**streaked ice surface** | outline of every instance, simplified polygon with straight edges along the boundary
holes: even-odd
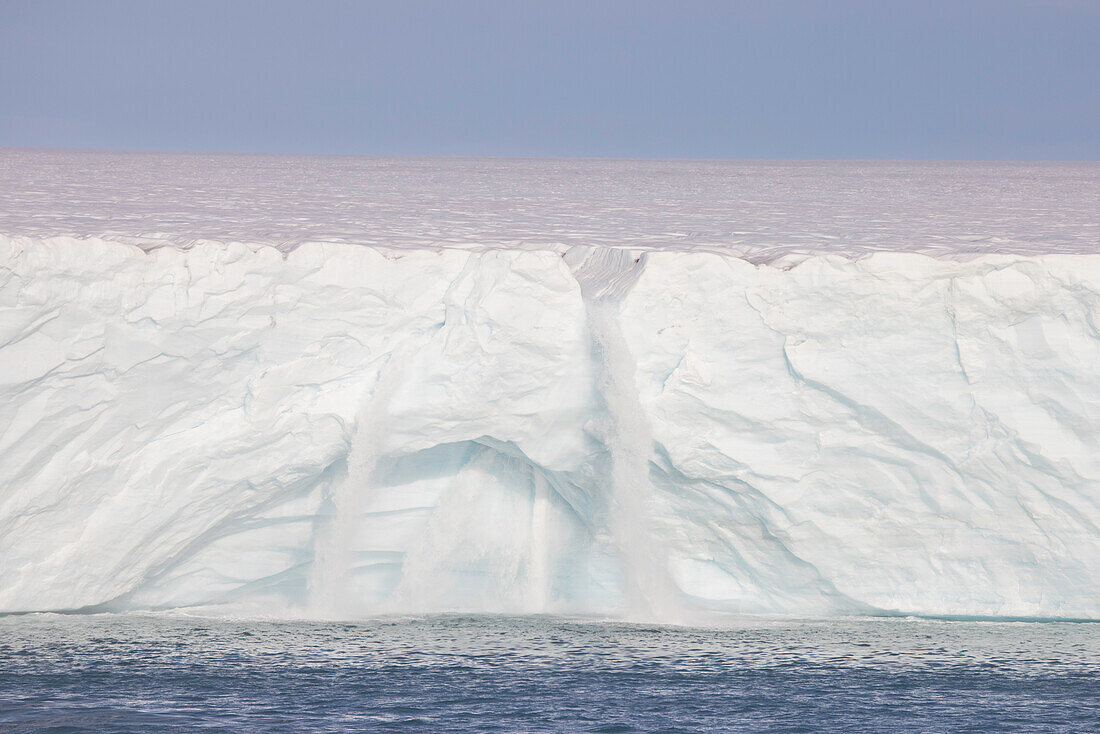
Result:
[[[1100,250],[1100,163],[1032,163],[447,159],[73,152],[0,149],[0,234],[41,238],[58,235],[123,239],[147,247],[161,244],[188,245],[200,240],[231,241],[277,246],[284,251],[310,241],[416,247],[563,249],[571,245],[718,250],[757,262],[824,252],[915,251],[934,255],[1087,253]]]
[[[1098,164],[788,163],[312,158],[7,151],[0,153],[0,612],[203,608],[340,619],[395,612],[580,613],[693,623],[731,612],[1100,619],[1100,261]]]
[[[1087,732],[1100,720],[1100,631],[1096,624],[950,622],[897,619],[790,620],[736,619],[719,628],[668,628],[579,619],[487,617],[401,617],[342,623],[133,615],[0,617],[0,729],[7,731],[454,731],[686,732],[693,731],[800,732]]]

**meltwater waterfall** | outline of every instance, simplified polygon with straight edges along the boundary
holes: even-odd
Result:
[[[610,496],[608,519],[610,533],[622,567],[623,601],[627,615],[639,619],[675,620],[679,610],[678,591],[669,575],[667,555],[652,533],[652,511],[653,489],[649,475],[653,441],[645,414],[639,401],[635,379],[636,366],[620,327],[619,302],[644,268],[644,256],[635,257],[629,250],[580,248],[574,247],[565,256],[581,286],[597,374],[596,392],[603,409],[600,431],[610,458],[605,484]]]
[[[363,402],[357,414],[352,440],[347,457],[345,475],[334,482],[329,498],[331,513],[326,526],[316,534],[309,590],[310,614],[321,617],[338,617],[365,612],[350,592],[350,583],[355,564],[355,533],[365,500],[372,487],[390,399],[401,378],[401,363],[396,351],[388,357],[381,367],[373,389]]]
[[[628,251],[575,248],[564,257],[581,286],[595,372],[591,389],[598,406],[597,432],[608,457],[596,481],[605,499],[606,511],[587,519],[607,526],[592,526],[592,532],[609,535],[621,571],[618,607],[633,619],[674,619],[678,608],[678,592],[669,574],[667,556],[652,532],[653,489],[648,475],[653,442],[635,385],[635,363],[619,327],[618,302],[645,265]],[[384,440],[390,401],[414,349],[408,345],[395,351],[380,368],[376,382],[358,412],[343,477],[335,481],[327,497],[331,515],[317,533],[310,580],[310,614],[335,618],[385,609],[414,609],[426,603],[439,571],[439,552],[430,537],[452,535],[445,543],[476,544],[477,537],[462,538],[436,520],[429,523],[428,536],[401,561],[401,580],[390,599],[380,607],[369,606],[355,595],[357,536],[374,485],[381,444]],[[554,490],[539,466],[530,467],[530,516],[526,549],[512,548],[513,559],[495,561],[495,567],[515,569],[505,574],[522,576],[522,588],[511,593],[523,597],[516,608],[532,612],[546,611],[551,601],[553,541],[549,531],[551,496]],[[466,471],[451,479],[452,493],[457,497],[475,497],[488,476],[477,468],[495,463],[488,457],[471,463]],[[526,492],[522,484],[510,491]]]
[[[527,562],[527,611],[538,613],[546,612],[550,600],[549,535],[548,531],[550,494],[551,490],[545,477],[535,469],[532,473],[532,504],[529,555]]]

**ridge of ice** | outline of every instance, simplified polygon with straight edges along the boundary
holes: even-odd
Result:
[[[826,253],[778,268],[702,251],[400,249],[305,243],[288,252],[217,242],[150,250],[99,239],[0,237],[0,612],[225,605],[296,614],[439,610],[633,612],[644,617],[718,611],[798,613],[878,612],[941,615],[1100,618],[1100,254],[985,254],[961,261],[910,253],[873,253],[856,260]]]

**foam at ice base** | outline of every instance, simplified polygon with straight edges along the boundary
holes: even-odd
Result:
[[[1100,256],[985,256],[960,263],[913,254],[878,254],[858,260],[822,255],[785,270],[715,254],[654,251],[642,260],[615,250],[531,251],[387,250],[307,244],[291,252],[213,244],[151,251],[99,240],[0,238],[0,611],[232,604],[268,613],[352,615],[395,610],[582,611],[680,615],[709,610],[814,613],[879,610],[921,614],[1100,618],[1100,338]]]

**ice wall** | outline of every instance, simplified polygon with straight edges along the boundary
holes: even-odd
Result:
[[[891,612],[950,615],[1100,618],[1100,255],[983,256],[962,263],[913,254],[811,257],[786,269],[715,254],[594,248],[550,251],[403,249],[307,244],[289,253],[225,243],[151,250],[99,240],[0,238],[0,611],[223,605],[266,612],[346,616],[401,610],[582,611],[681,619],[711,610],[798,613]]]

